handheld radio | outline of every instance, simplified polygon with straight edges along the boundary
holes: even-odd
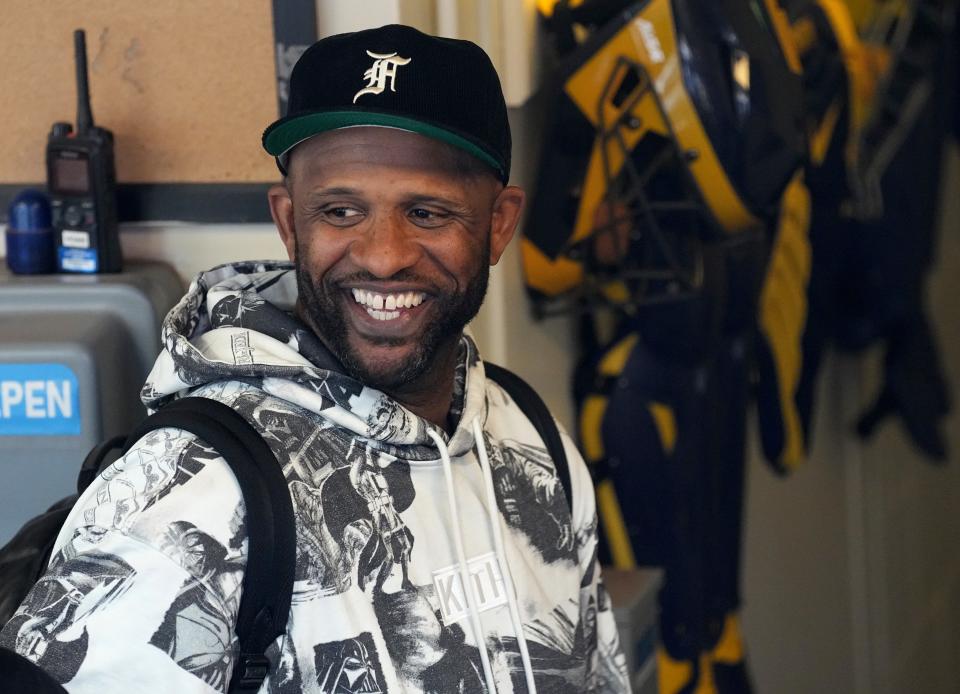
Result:
[[[54,122],[48,137],[46,152],[47,183],[51,202],[52,222],[57,244],[57,265],[60,272],[99,273],[120,272],[122,263],[117,224],[116,193],[113,135],[109,130],[94,125],[88,89],[85,32],[77,29],[74,34],[77,92],[77,114],[76,133],[69,122]]]

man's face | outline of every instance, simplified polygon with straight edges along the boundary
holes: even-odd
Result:
[[[522,204],[522,193],[513,187],[504,189],[492,175],[465,173],[461,154],[445,145],[415,134],[391,129],[362,127],[328,132],[299,145],[291,159],[287,186],[271,189],[271,209],[296,269],[301,313],[351,373],[369,385],[389,390],[415,381],[428,371],[438,357],[449,357],[465,324],[477,313],[485,293],[490,265],[498,260],[511,235]]]

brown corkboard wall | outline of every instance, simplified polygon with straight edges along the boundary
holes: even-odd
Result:
[[[76,104],[73,29],[85,28],[92,107],[96,123],[115,132],[118,182],[125,183],[242,183],[277,180],[278,174],[272,159],[259,148],[262,130],[277,117],[277,105],[271,0],[3,0],[0,16],[0,174],[0,185],[45,181],[44,150],[48,130],[54,121],[76,122]]]

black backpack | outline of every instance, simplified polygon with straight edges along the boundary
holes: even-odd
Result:
[[[102,470],[112,449],[125,451],[151,430],[172,427],[191,432],[224,456],[239,483],[247,512],[248,558],[235,630],[238,638],[238,651],[229,692],[257,691],[269,669],[265,649],[285,631],[292,594],[295,564],[295,524],[292,503],[282,470],[265,441],[244,418],[227,405],[205,398],[190,397],[175,401],[144,420],[129,436],[114,438],[95,447],[85,458],[78,477],[78,493],[82,493]],[[55,539],[79,495],[70,496],[54,504],[48,511],[28,522],[7,545],[0,549],[0,623],[6,623],[46,568]],[[0,689],[13,692],[66,692],[62,687],[30,661],[5,649],[0,649]]]
[[[85,458],[78,476],[78,494],[60,500],[44,513],[29,521],[0,551],[0,626],[8,621],[46,569],[57,535],[79,496],[108,463],[110,452],[120,448],[123,453],[150,431],[171,427],[191,432],[223,456],[239,482],[247,511],[248,555],[236,627],[239,648],[229,692],[258,691],[271,666],[264,653],[270,644],[285,632],[292,594],[296,555],[295,522],[290,494],[281,468],[265,441],[241,415],[227,405],[205,398],[189,397],[177,400],[147,418],[128,436],[115,437],[96,446]],[[570,472],[558,429],[543,400],[525,381],[502,367],[485,362],[486,374],[505,389],[534,425],[553,459],[568,506],[572,510]],[[27,659],[0,647],[0,686],[10,692],[66,692],[62,687]]]

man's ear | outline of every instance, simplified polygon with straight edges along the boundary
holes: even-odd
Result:
[[[508,185],[501,190],[494,201],[491,223],[490,254],[489,265],[495,265],[499,260],[514,234],[519,223],[525,200],[525,192],[517,186]]]
[[[282,184],[275,184],[268,191],[268,198],[271,215],[284,245],[287,251],[289,260],[294,261],[296,253],[296,244],[293,205],[288,188]]]

